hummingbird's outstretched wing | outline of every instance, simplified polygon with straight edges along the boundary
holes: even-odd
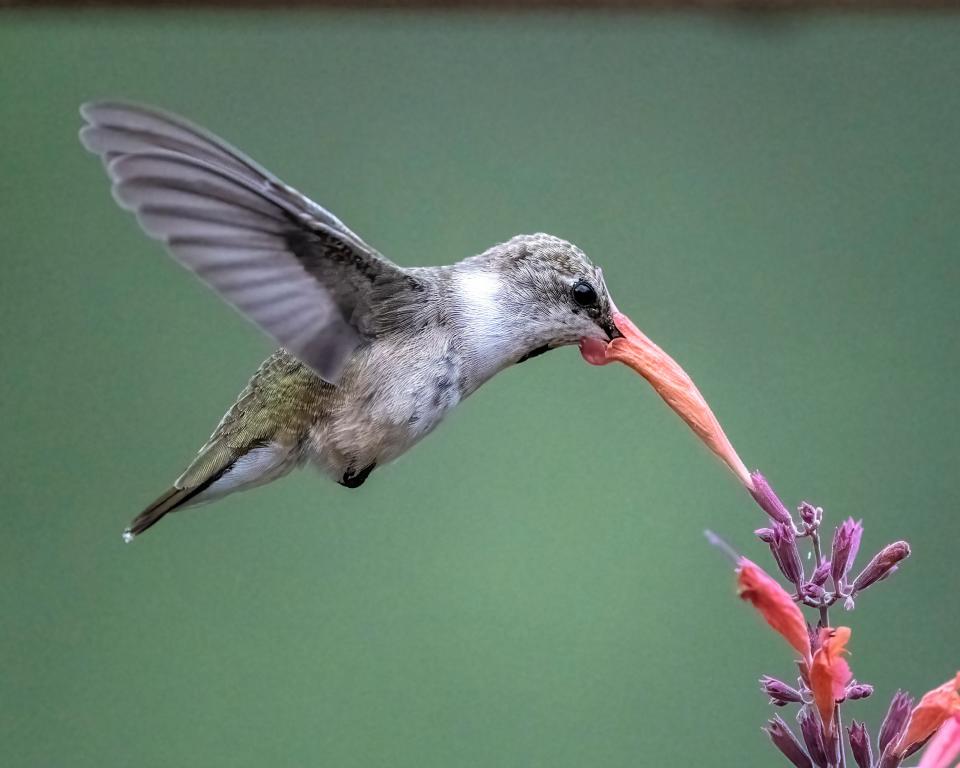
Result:
[[[86,122],[79,135],[85,147],[103,159],[119,205],[133,211],[146,234],[166,243],[175,258],[328,382],[335,383],[356,346],[402,318],[398,297],[414,298],[422,287],[416,277],[380,255],[329,212],[280,180],[218,138],[180,118],[151,108],[118,102],[96,102],[83,105],[80,112]]]

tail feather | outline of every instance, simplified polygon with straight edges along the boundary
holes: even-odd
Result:
[[[123,540],[128,543],[140,534],[154,525],[167,514],[175,510],[186,503],[203,490],[205,486],[190,488],[181,488],[173,487],[159,497],[139,514],[133,520],[123,533]]]

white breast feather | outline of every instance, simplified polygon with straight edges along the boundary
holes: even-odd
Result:
[[[501,278],[494,273],[482,271],[459,274],[457,280],[461,303],[459,309],[462,313],[463,324],[468,328],[473,339],[495,340],[503,335],[502,320],[502,311],[497,298],[503,288]]]
[[[455,310],[460,326],[463,330],[466,362],[479,383],[503,368],[516,353],[512,325],[504,315],[503,307],[499,299],[505,289],[501,277],[495,273],[484,271],[463,272],[456,277],[459,300]]]

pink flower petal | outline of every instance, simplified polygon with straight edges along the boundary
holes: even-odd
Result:
[[[760,567],[745,557],[740,557],[737,570],[738,593],[742,599],[749,600],[771,627],[785,638],[789,644],[803,656],[805,662],[809,664],[810,658],[810,640],[806,622],[800,609],[783,587]]]
[[[820,632],[820,646],[814,654],[810,670],[810,682],[815,702],[828,733],[832,733],[833,725],[833,717],[836,701],[843,699],[846,687],[853,676],[843,654],[847,653],[846,646],[852,630],[843,626],[835,628],[822,628]]]
[[[636,327],[627,316],[615,311],[612,318],[623,337],[617,338],[606,344],[597,340],[585,339],[580,342],[581,354],[588,363],[602,365],[615,360],[622,362],[632,368],[647,380],[668,406],[676,412],[708,447],[729,467],[748,490],[753,490],[754,484],[747,469],[736,452],[704,398],[682,367]]]
[[[918,768],[948,768],[960,754],[960,713],[944,722],[926,747]]]

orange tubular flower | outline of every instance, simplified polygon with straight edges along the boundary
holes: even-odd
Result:
[[[743,600],[749,600],[773,629],[784,637],[790,645],[802,655],[809,667],[810,659],[810,641],[806,623],[800,609],[782,586],[752,561],[742,557],[738,561],[737,575],[738,593]]]
[[[635,326],[626,315],[615,311],[612,318],[623,337],[617,338],[606,344],[598,340],[585,339],[580,342],[581,354],[587,362],[596,365],[604,365],[613,361],[619,361],[629,366],[646,379],[670,408],[676,412],[708,447],[729,467],[748,490],[753,490],[753,484],[748,471],[731,444],[709,406],[689,376],[674,360]]]
[[[845,690],[852,677],[850,668],[843,656],[847,652],[846,645],[850,637],[851,631],[848,627],[822,628],[820,634],[820,646],[813,655],[810,671],[810,683],[816,705],[827,733],[832,733],[833,725],[833,714],[836,702],[844,698]]]
[[[911,747],[926,740],[952,716],[960,715],[960,671],[955,678],[925,694],[913,710],[906,729],[896,747],[895,752],[904,753]]]
[[[957,714],[942,724],[933,738],[926,748],[917,768],[949,768],[960,755],[960,714]]]

